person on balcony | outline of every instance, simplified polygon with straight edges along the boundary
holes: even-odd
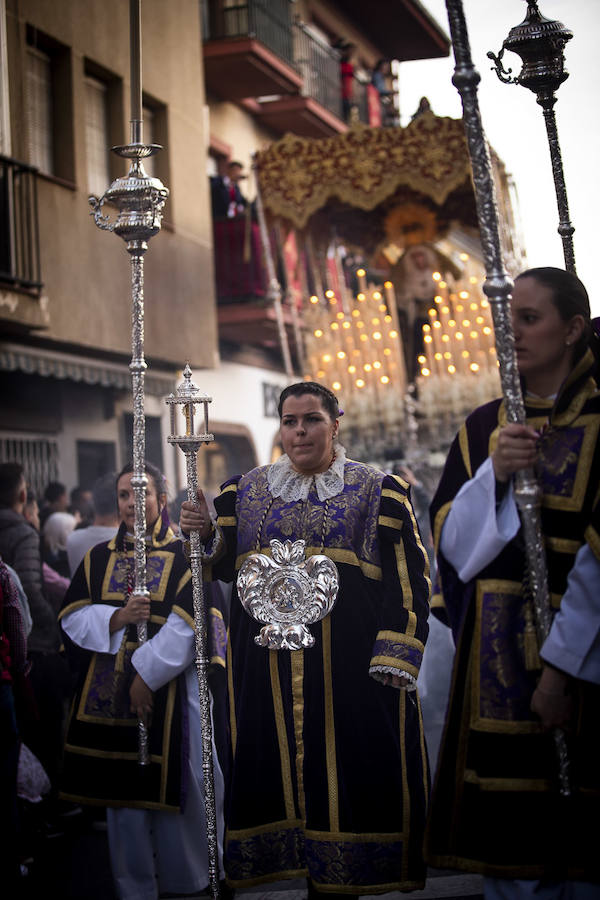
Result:
[[[229,218],[233,218],[245,212],[247,201],[240,190],[239,182],[247,177],[243,172],[243,167],[241,163],[236,161],[230,161],[227,165],[225,174],[211,177],[210,182],[213,220]]]
[[[341,85],[343,116],[346,122],[350,122],[351,113],[354,102],[354,79],[355,57],[355,44],[348,43],[342,46],[341,52],[340,67]]]

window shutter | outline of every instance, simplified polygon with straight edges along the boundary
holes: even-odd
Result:
[[[147,106],[143,106],[142,114],[143,118],[143,138],[145,144],[151,144],[156,143],[155,136],[155,114],[153,109]],[[144,169],[149,176],[156,176],[156,160],[155,156],[151,156],[143,160]]]
[[[42,172],[49,174],[54,172],[53,143],[52,74],[50,57],[35,48],[28,48],[27,53],[26,92],[29,152],[29,160],[31,164],[38,167]]]
[[[87,185],[90,192],[98,197],[102,196],[111,183],[109,159],[109,142],[107,112],[107,87],[101,80],[86,76],[85,83],[86,104],[85,109],[86,159],[87,163]]]

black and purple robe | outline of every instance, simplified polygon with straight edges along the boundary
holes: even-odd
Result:
[[[428,793],[428,769],[418,694],[383,685],[369,675],[370,668],[381,667],[417,678],[426,638],[429,594],[428,565],[410,503],[407,484],[361,463],[346,461],[343,492],[326,501],[320,501],[313,485],[306,501],[289,502],[270,496],[266,466],[226,484],[215,504],[226,543],[226,556],[213,567],[212,577],[231,582],[244,559],[253,552],[270,553],[269,540],[305,539],[307,556],[322,552],[336,563],[341,583],[335,608],[322,621],[310,626],[316,645],[301,651],[267,650],[253,643],[261,626],[243,610],[234,586],[230,617],[228,664],[232,765],[226,804],[225,868],[229,884],[236,887],[308,875],[317,889],[359,894],[418,889],[426,880],[421,848]]]
[[[573,794],[569,801],[559,797],[557,784],[558,768],[552,736],[544,733],[529,706],[541,666],[532,645],[533,608],[523,589],[526,569],[522,531],[506,545],[499,555],[473,579],[465,584],[440,550],[440,533],[455,496],[495,448],[499,429],[507,423],[504,402],[497,400],[478,408],[466,421],[452,445],[431,510],[441,592],[433,601],[434,612],[452,627],[457,648],[450,699],[426,837],[426,858],[433,867],[456,868],[500,878],[575,880],[598,881],[596,832],[591,823],[597,819],[600,797],[600,689],[593,684],[573,681],[577,713],[573,735],[568,736]],[[548,568],[548,585],[552,606],[558,609],[577,551],[585,541],[600,558],[600,522],[598,506],[600,471],[600,392],[592,375],[593,359],[589,350],[570,374],[554,403],[526,396],[527,423],[541,432],[536,472],[542,491],[541,517]]]
[[[136,625],[127,625],[119,653],[91,652],[78,647],[65,636],[65,643],[78,668],[79,678],[69,717],[64,753],[64,768],[61,784],[61,796],[73,802],[176,812],[181,809],[185,798],[185,774],[188,761],[189,741],[185,679],[183,673],[155,691],[152,721],[148,731],[150,763],[142,768],[138,762],[138,722],[130,707],[129,689],[135,673],[131,658],[138,646]],[[177,614],[194,630],[194,619],[191,574],[181,543],[159,517],[146,547],[146,581],[151,603],[151,615],[147,625],[148,640],[156,635],[171,613]],[[91,604],[100,603],[118,608],[125,604],[132,585],[134,564],[134,543],[122,524],[115,538],[97,545],[89,551],[75,573],[65,597],[60,618]],[[222,611],[211,606],[211,598],[207,597],[209,648],[211,664],[224,666],[226,634]]]

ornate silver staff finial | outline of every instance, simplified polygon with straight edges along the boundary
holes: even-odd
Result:
[[[190,536],[190,566],[191,570],[195,632],[195,660],[198,682],[202,731],[204,791],[206,817],[210,888],[214,900],[219,898],[217,826],[212,748],[212,724],[207,673],[209,664],[207,646],[206,609],[204,601],[202,574],[202,560],[217,557],[222,543],[218,530],[213,543],[213,552],[208,556],[203,552],[199,532],[192,532]],[[213,399],[202,393],[194,383],[190,366],[187,362],[183,372],[184,379],[174,393],[170,394],[165,401],[170,411],[170,434],[167,439],[168,443],[179,447],[185,455],[186,461],[188,501],[197,503],[197,454],[201,446],[214,440],[213,434],[208,433],[208,405]],[[195,412],[201,405],[203,409],[202,424],[204,431],[196,434]],[[181,408],[185,425],[184,432],[178,426],[177,407]]]
[[[131,76],[131,144],[111,148],[118,155],[132,160],[128,175],[115,180],[101,198],[90,197],[91,212],[98,227],[115,233],[124,240],[131,259],[132,327],[132,358],[131,362],[133,405],[133,471],[131,481],[134,492],[135,511],[134,528],[134,594],[147,596],[145,548],[146,522],[145,500],[147,480],[145,464],[144,374],[147,367],[144,357],[144,255],[148,248],[148,240],[160,230],[162,213],[169,191],[158,178],[147,176],[141,161],[161,149],[159,145],[142,144],[141,62],[141,33],[140,0],[130,0]],[[149,765],[148,734],[145,725],[141,720],[138,724],[139,736],[139,763]],[[113,223],[102,213],[105,202],[113,204],[119,212]],[[138,640],[142,644],[147,638],[147,627],[144,623],[137,626]]]
[[[497,64],[492,68],[504,83],[522,85],[537,94],[537,103],[542,107],[547,131],[559,216],[558,232],[561,236],[566,269],[575,274],[575,257],[572,237],[575,230],[570,220],[567,194],[554,108],[557,99],[555,93],[563,82],[569,77],[564,65],[564,47],[573,36],[572,32],[559,21],[547,19],[539,11],[537,0],[528,0],[528,7],[525,20],[511,29],[498,54],[488,52],[487,56]],[[502,59],[505,49],[517,53],[522,59],[523,65],[519,75],[512,77],[512,69],[505,69]]]
[[[460,94],[463,108],[463,118],[473,173],[473,180],[481,242],[486,270],[486,280],[482,289],[490,299],[503,394],[508,422],[525,423],[526,417],[517,364],[510,310],[511,283],[504,268],[501,249],[498,214],[489,148],[482,123],[477,91],[480,77],[473,64],[462,0],[446,0],[450,30],[456,65],[453,82]],[[552,620],[544,541],[541,526],[541,491],[532,469],[518,471],[515,481],[515,496],[520,514],[524,536],[528,581],[534,609],[537,635],[540,644],[548,634]],[[555,728],[554,737],[558,760],[560,791],[565,797],[571,793],[565,733]]]

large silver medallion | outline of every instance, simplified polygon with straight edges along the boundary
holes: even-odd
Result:
[[[323,618],[330,612],[336,601],[339,585],[339,578],[336,565],[325,555],[314,555],[305,560],[305,540],[282,542],[273,538],[270,542],[272,557],[259,553],[253,554],[244,561],[238,573],[237,584],[238,595],[246,611],[259,622],[265,623],[254,640],[260,646],[270,649],[297,650],[312,647],[315,639],[306,626]]]

